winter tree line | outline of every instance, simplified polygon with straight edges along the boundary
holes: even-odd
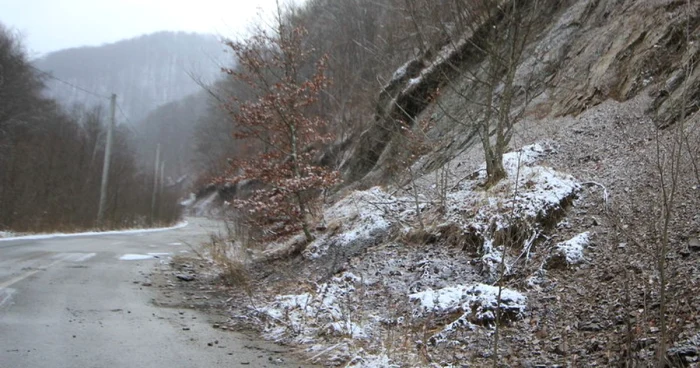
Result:
[[[59,106],[57,102],[44,96],[44,83],[49,76],[33,67],[17,34],[0,23],[0,231],[66,231],[95,228],[98,209],[105,144],[106,128],[109,118],[108,108],[86,108],[77,105],[68,110]],[[115,132],[109,185],[107,189],[107,204],[104,221],[100,226],[106,228],[122,228],[155,224],[170,224],[180,217],[175,193],[166,188],[160,194],[155,206],[152,210],[153,174],[142,171],[137,164],[129,143],[133,141],[132,133],[128,129],[118,126]]]

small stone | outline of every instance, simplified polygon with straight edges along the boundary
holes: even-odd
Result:
[[[188,331],[191,329],[188,327],[183,327],[182,330],[184,331]]]
[[[579,329],[583,331],[589,331],[593,332],[602,330],[602,326],[600,324],[591,322],[593,323],[587,323],[582,325]]]
[[[700,239],[696,238],[691,238],[689,241],[688,246],[689,250],[697,252],[700,251]]]
[[[218,324],[213,324],[212,327],[216,329],[220,328],[220,325]]]
[[[195,279],[194,276],[187,274],[178,274],[177,273],[176,278],[183,281],[188,281],[186,282],[192,281]]]
[[[212,347],[214,344],[212,342],[209,342],[208,344],[207,342],[207,346]]]
[[[149,287],[153,285],[152,284],[151,282],[143,282],[142,285],[143,286]]]
[[[554,350],[554,353],[559,355],[564,356],[566,355],[566,349],[564,345],[565,344],[560,344],[556,346]]]

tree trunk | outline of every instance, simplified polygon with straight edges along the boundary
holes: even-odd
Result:
[[[299,169],[299,165],[297,141],[297,135],[296,128],[293,124],[289,124],[289,128],[292,150],[292,162],[294,175],[297,180],[301,179],[301,174]],[[296,195],[297,202],[300,213],[300,219],[303,231],[305,235],[307,242],[313,242],[314,238],[310,231],[309,225],[306,217],[307,215],[307,211],[306,204],[301,194],[297,192]]]

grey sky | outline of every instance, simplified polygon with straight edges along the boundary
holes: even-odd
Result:
[[[235,36],[244,30],[250,22],[256,19],[260,9],[268,13],[274,8],[275,0],[0,0],[0,22],[19,31],[24,37],[24,43],[32,56],[61,49],[89,45],[99,45],[163,30],[211,33],[227,36]]]

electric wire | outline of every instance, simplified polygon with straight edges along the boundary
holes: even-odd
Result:
[[[59,78],[48,72],[42,70],[30,64],[30,67],[40,73],[49,78],[57,81],[74,88],[78,90],[96,97],[108,100],[111,98],[101,94],[76,85]],[[116,106],[125,120],[130,124],[133,124],[126,113],[124,111],[121,105],[117,102]]]
[[[84,88],[71,83],[57,77],[52,74],[30,65],[31,68],[39,72],[49,78],[58,81],[74,88],[88,94],[92,95],[96,97],[105,99],[109,99],[109,97],[105,96],[93,91],[88,90]]]

